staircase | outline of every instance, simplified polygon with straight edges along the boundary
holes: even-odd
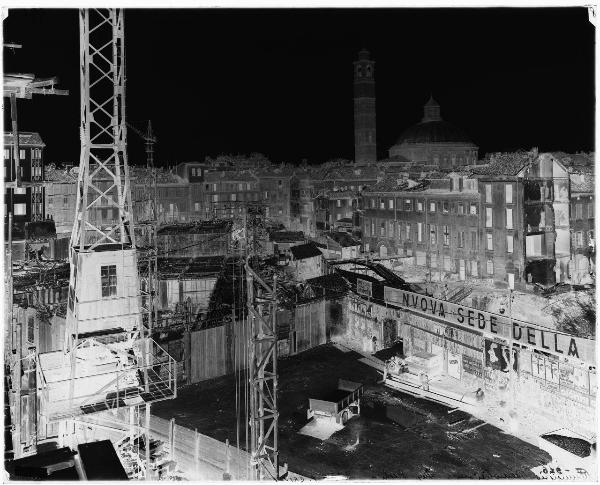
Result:
[[[470,295],[473,291],[471,287],[463,286],[457,288],[447,296],[446,300],[452,303],[459,303]]]

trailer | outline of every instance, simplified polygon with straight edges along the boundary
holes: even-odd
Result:
[[[307,413],[307,419],[314,418],[319,421],[328,421],[339,425],[343,425],[354,416],[360,415],[360,399],[363,394],[363,384],[345,380],[339,379],[338,384],[336,389],[320,398],[309,398],[309,407]]]

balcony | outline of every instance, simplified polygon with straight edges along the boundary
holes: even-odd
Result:
[[[70,352],[57,351],[39,354],[37,358],[38,380],[41,400],[40,411],[49,421],[64,419],[86,414],[155,402],[176,397],[176,364],[173,358],[153,340],[148,338],[134,340],[89,338],[81,341],[75,350],[75,360]]]

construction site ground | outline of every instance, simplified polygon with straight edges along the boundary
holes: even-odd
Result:
[[[381,376],[375,369],[359,361],[363,356],[352,351],[345,351],[328,344],[289,358],[281,359],[279,363],[279,447],[281,463],[287,462],[290,470],[306,477],[318,479],[330,476],[341,476],[353,479],[399,478],[415,479],[428,478],[448,479],[471,478],[513,478],[534,479],[531,468],[549,463],[551,456],[538,448],[460,411],[448,412],[450,408],[391,390],[378,383]],[[236,376],[228,376],[179,389],[177,400],[159,402],[152,407],[152,413],[167,419],[174,418],[177,423],[224,442],[227,438],[232,445],[246,448],[245,406],[236,406],[236,402],[243,402],[243,396],[236,392]],[[360,417],[352,418],[344,428],[324,441],[297,433],[307,422],[308,397],[321,394],[336,387],[338,378],[365,383],[365,390]]]

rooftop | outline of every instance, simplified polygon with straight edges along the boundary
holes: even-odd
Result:
[[[302,231],[277,231],[270,234],[270,240],[274,242],[281,243],[292,242],[305,241],[305,236]]]
[[[212,257],[180,258],[158,258],[157,262],[158,276],[162,279],[192,279],[197,277],[217,275],[222,269],[225,258],[222,256],[210,256]]]
[[[315,257],[322,256],[322,253],[313,242],[308,243],[291,247],[290,250],[295,260],[301,260]]]
[[[593,174],[582,174],[579,173],[575,174],[570,174],[571,186],[571,194],[579,194],[583,193],[588,194],[593,194],[595,190],[595,179]]]
[[[408,180],[399,180],[392,178],[387,178],[371,186],[365,190],[365,193],[382,192],[394,192],[403,191],[401,192],[412,191],[417,192],[426,190],[430,184],[429,180],[424,180],[410,184]]]
[[[225,220],[225,221],[218,220],[216,221],[203,221],[188,223],[173,224],[162,226],[157,232],[158,235],[196,234],[224,234],[231,231],[232,221]]]
[[[206,172],[205,177],[205,182],[219,182],[223,181],[230,182],[256,182],[257,180],[256,176],[251,172],[247,170],[219,170],[221,171]]]
[[[305,280],[307,285],[313,288],[315,294],[324,296],[327,298],[336,298],[345,294],[349,288],[348,282],[338,273],[329,274]]]
[[[45,145],[41,138],[39,134],[35,132],[19,132],[19,145],[22,146],[40,147],[44,147]],[[5,147],[12,144],[14,139],[13,134],[9,132],[4,132],[4,143]]]
[[[53,164],[49,164],[45,166],[45,181],[48,182],[71,183],[77,183],[77,174],[71,171],[64,168],[58,168]]]
[[[564,165],[567,169],[575,171],[581,170],[586,171],[593,171],[594,165],[594,158],[595,158],[593,153],[582,153],[570,154],[563,152],[551,152],[552,155]]]
[[[516,151],[518,152],[503,153],[499,153],[491,155],[490,162],[486,165],[481,165],[472,169],[472,173],[475,175],[506,176],[515,176],[519,174],[519,172],[534,160],[538,153],[522,151]]]
[[[162,168],[156,168],[152,169],[150,168],[132,165],[129,165],[129,170],[131,178],[135,181],[136,184],[149,184],[153,183],[153,178],[155,173],[157,184],[174,183],[186,183],[183,179],[174,173]]]
[[[338,244],[343,247],[350,247],[359,246],[360,242],[355,239],[349,234],[345,232],[333,232],[326,235]]]

